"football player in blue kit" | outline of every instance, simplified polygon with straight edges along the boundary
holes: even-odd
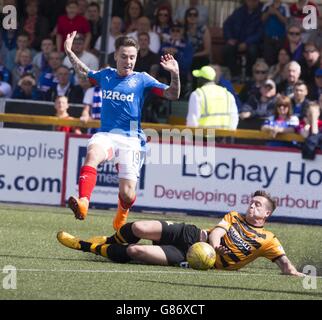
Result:
[[[113,160],[118,172],[119,184],[118,209],[113,221],[114,230],[119,230],[126,222],[129,211],[136,199],[136,185],[140,170],[144,160],[144,152],[145,136],[140,123],[143,104],[146,93],[150,90],[155,94],[170,100],[178,100],[180,93],[179,66],[176,60],[169,54],[162,56],[160,65],[172,75],[170,85],[163,84],[144,72],[135,72],[134,69],[139,48],[137,41],[131,37],[121,36],[115,42],[115,53],[116,69],[108,67],[99,71],[91,70],[83,63],[79,59],[72,50],[72,43],[76,35],[76,31],[68,35],[64,45],[65,51],[79,77],[88,78],[92,82],[100,86],[103,94],[103,99],[101,115],[101,126],[99,132],[92,136],[88,142],[86,160],[80,171],[79,182],[79,197],[71,196],[68,200],[68,204],[77,219],[83,220],[87,215],[91,195],[96,184],[97,172],[97,167],[101,162]]]

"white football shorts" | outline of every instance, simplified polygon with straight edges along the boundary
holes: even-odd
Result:
[[[116,166],[118,173],[119,178],[127,179],[136,182],[140,175],[140,170],[144,162],[145,158],[145,151],[142,150],[141,143],[140,139],[136,137],[129,137],[124,135],[106,132],[100,132],[93,135],[88,141],[87,148],[91,145],[95,144],[101,146],[105,153],[105,161],[109,160],[114,162]],[[112,150],[112,157],[113,158],[109,159],[109,150]]]

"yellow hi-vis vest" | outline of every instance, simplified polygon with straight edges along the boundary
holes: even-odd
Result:
[[[218,128],[227,129],[231,128],[231,118],[230,105],[229,92],[224,88],[220,86],[213,84],[209,84],[195,90],[199,96],[201,100],[201,108],[200,113],[199,126],[206,127],[211,127]]]

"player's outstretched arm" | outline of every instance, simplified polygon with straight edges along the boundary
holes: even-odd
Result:
[[[75,37],[78,31],[74,31],[70,34],[68,34],[66,39],[64,45],[65,52],[74,68],[77,75],[81,78],[86,79],[89,71],[89,69],[76,55],[72,50],[72,44]]]
[[[161,56],[161,65],[165,70],[170,72],[171,76],[171,80],[169,88],[164,91],[164,97],[170,100],[176,100],[179,98],[180,94],[181,87],[179,73],[179,67],[177,62],[172,55],[168,54],[165,54],[167,55]]]
[[[230,253],[230,250],[226,247],[220,244],[221,243],[221,239],[227,232],[226,230],[220,227],[217,227],[213,229],[209,235],[209,244],[215,249],[216,253],[220,255],[224,255]]]
[[[281,269],[282,273],[286,275],[290,275],[303,277],[306,275],[302,273],[297,271],[297,270],[287,257],[285,255],[283,256],[282,256],[276,260],[275,261],[275,262],[279,267]]]

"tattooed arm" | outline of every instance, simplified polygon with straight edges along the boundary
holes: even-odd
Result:
[[[172,55],[168,54],[167,54],[161,57],[161,66],[166,70],[170,72],[171,76],[171,80],[169,88],[164,91],[163,97],[168,99],[171,100],[176,100],[179,98],[180,94],[180,84],[179,69],[177,61],[174,59]]]
[[[76,55],[72,50],[72,44],[75,37],[77,33],[78,32],[74,31],[70,34],[68,34],[64,44],[64,47],[66,54],[68,57],[75,70],[75,71],[79,78],[86,79],[87,77],[88,71],[90,70]]]

